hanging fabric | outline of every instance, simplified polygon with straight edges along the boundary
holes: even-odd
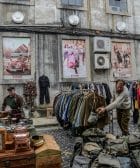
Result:
[[[102,85],[98,83],[98,85],[96,82],[96,86],[94,83],[94,87],[98,88],[98,91],[92,88],[91,85],[85,86],[91,89],[86,89],[80,90],[80,89],[72,91],[63,91],[55,97],[53,105],[54,109],[54,113],[55,113],[58,120],[61,126],[65,128],[72,128],[87,127],[91,126],[88,121],[89,117],[92,112],[95,112],[96,114],[96,109],[99,107],[104,106],[108,103],[106,103],[107,93],[108,95],[109,93],[111,98],[111,94],[109,88],[108,86],[108,90],[105,90],[105,85],[107,89],[107,85],[106,84]],[[106,113],[102,116],[98,116],[98,121],[95,127],[102,128],[108,123],[108,114]]]

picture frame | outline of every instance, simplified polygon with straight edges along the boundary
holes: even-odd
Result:
[[[2,41],[3,45],[3,79],[9,80],[10,79],[14,80],[18,79],[22,79],[22,80],[26,79],[30,79],[32,75],[32,61],[31,46],[31,38],[29,37],[3,37]]]
[[[133,69],[132,58],[133,53],[132,46],[130,41],[122,41],[115,40],[113,41],[112,42],[111,60],[113,74],[113,77],[118,78],[127,78],[132,77],[133,74],[132,69]]]
[[[63,78],[85,78],[87,77],[87,73],[86,54],[86,40],[84,39],[63,39],[62,42],[62,50],[63,62],[62,60],[63,68]]]

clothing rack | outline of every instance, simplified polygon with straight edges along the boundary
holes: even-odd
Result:
[[[66,114],[68,113],[69,103],[70,100],[74,93],[79,95],[82,94],[79,98],[82,96],[84,96],[84,92],[86,97],[86,93],[90,93],[90,92],[99,94],[99,96],[103,98],[107,101],[112,97],[108,96],[109,92],[103,92],[106,90],[108,91],[106,85],[107,85],[109,89],[109,85],[108,84],[104,82],[88,81],[84,81],[78,82],[79,81],[75,82],[61,82],[59,83],[61,87],[60,88],[60,93],[59,97],[63,96],[68,96],[68,98],[64,97],[68,102],[64,101],[64,103],[61,103],[63,100],[57,101],[61,104],[59,105],[61,106],[56,106],[59,104],[56,104],[55,110],[58,107],[58,111],[57,116],[59,123],[60,121],[62,122],[62,126],[66,124],[66,126],[68,126],[67,122],[67,116]],[[85,88],[80,87],[82,88],[72,90],[71,87],[71,85],[74,83],[86,85],[89,87]],[[110,133],[111,132],[113,131],[113,125],[111,123],[113,122],[109,122],[108,128]],[[78,121],[76,117],[76,120],[72,123],[76,129],[77,127],[77,122],[76,123],[75,122],[76,121]],[[97,85],[95,87],[90,84]],[[81,116],[77,114],[76,116],[79,116]],[[102,91],[102,87],[104,88]],[[66,105],[63,104],[66,103]],[[111,113],[108,114],[111,115]],[[103,86],[98,86],[101,85]],[[75,114],[74,112],[73,115]],[[96,89],[97,87],[97,91]],[[62,96],[61,94],[62,92]],[[80,119],[79,121],[81,121]],[[64,124],[63,122],[64,120]],[[64,95],[63,94],[64,92]],[[63,112],[65,113],[62,113]],[[76,124],[76,126],[75,125]]]
[[[122,79],[123,81],[128,82],[140,82],[140,80],[128,80]],[[117,80],[118,79],[114,80],[110,80],[110,82],[116,82]]]
[[[101,95],[107,98],[105,99],[108,99],[107,102],[108,105],[109,103],[109,99],[112,97],[109,86],[107,83],[92,81],[83,81],[79,82],[60,82],[60,86],[59,91],[62,92],[69,92],[73,90],[73,91],[80,90],[83,92],[91,91],[94,92],[92,91],[97,91],[99,95]]]
[[[106,83],[104,82],[90,81],[76,81],[74,82],[59,82],[59,88],[60,92],[62,90],[70,90],[73,84],[74,85],[75,84],[76,85],[80,87],[82,87],[78,89],[80,89],[83,87],[85,87],[81,85],[85,85],[86,88],[88,85],[88,89],[90,84],[95,84],[95,85]]]
[[[73,82],[59,82],[60,86],[62,84],[70,84],[74,83],[83,84],[92,84],[93,83],[97,84],[106,83],[103,81],[99,81],[101,82],[95,81],[75,81]]]
[[[93,92],[93,90],[89,89],[78,89],[76,90],[62,90],[59,92],[66,93],[74,93],[79,92],[80,93],[89,92]]]

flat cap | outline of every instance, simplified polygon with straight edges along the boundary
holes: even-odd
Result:
[[[7,91],[11,91],[15,89],[14,87],[9,87],[7,90]]]

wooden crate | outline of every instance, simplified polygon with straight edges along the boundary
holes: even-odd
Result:
[[[0,168],[35,168],[35,155],[34,150],[32,150],[24,152],[15,153],[15,151],[13,150],[9,151],[11,150],[8,150],[2,153],[0,153]]]
[[[45,140],[44,145],[43,145],[35,150],[36,158],[36,168],[61,168],[62,159],[61,158],[61,153],[60,148],[53,137],[54,136],[48,135],[43,135],[44,139]]]

